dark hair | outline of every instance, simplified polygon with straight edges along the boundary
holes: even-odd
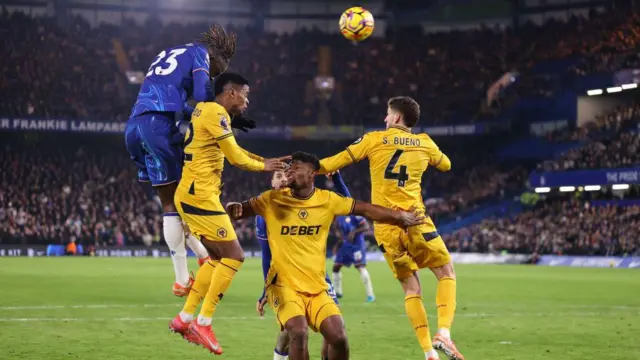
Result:
[[[219,24],[215,24],[209,28],[207,32],[202,33],[202,36],[200,42],[206,45],[209,51],[209,55],[213,57],[213,61],[216,66],[223,67],[225,69],[216,69],[220,71],[224,71],[228,65],[236,50],[236,34],[234,33],[227,34],[223,27]]]
[[[388,103],[388,107],[398,112],[403,116],[405,125],[408,127],[412,127],[416,125],[419,119],[420,115],[420,107],[418,103],[413,99],[409,97],[403,96],[397,96],[389,99]]]
[[[294,153],[291,156],[291,161],[298,161],[312,165],[316,171],[320,169],[320,161],[318,157],[316,155],[309,153],[299,151]]]
[[[240,85],[249,85],[249,81],[242,76],[236,73],[223,73],[216,78],[214,86],[214,95],[217,96],[223,92],[225,86],[229,84]]]

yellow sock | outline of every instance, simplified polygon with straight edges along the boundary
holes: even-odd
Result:
[[[439,280],[436,294],[436,298],[438,317],[438,329],[450,329],[452,325],[456,308],[456,278],[444,277]]]
[[[408,316],[413,327],[419,342],[424,352],[432,350],[431,336],[429,330],[427,315],[422,301],[422,297],[418,295],[409,295],[405,297],[405,309]]]
[[[211,283],[212,275],[216,266],[221,262],[217,260],[209,260],[199,268],[196,274],[195,280],[190,291],[182,310],[185,313],[193,315],[205,296]]]
[[[210,285],[207,293],[204,299],[204,303],[200,312],[200,316],[209,320],[213,315],[217,306],[231,282],[236,273],[242,265],[242,262],[227,258],[223,258],[213,272]]]

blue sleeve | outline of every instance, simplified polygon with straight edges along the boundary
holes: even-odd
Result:
[[[201,102],[208,101],[212,101],[214,97],[208,72],[200,70],[193,73],[193,97],[196,101]]]
[[[270,266],[272,256],[271,253],[269,245],[268,240],[258,239],[261,248],[262,254],[263,279],[266,280],[267,276]]]
[[[190,118],[192,114],[195,109],[195,107],[193,107],[188,104],[188,102],[185,102],[183,108],[184,119],[190,119]]]
[[[271,253],[268,241],[266,240],[258,239],[262,252],[262,259],[263,277],[265,282],[268,273],[271,261]],[[266,286],[263,286],[263,291],[261,297],[260,295],[260,300],[266,296]]]
[[[336,172],[332,177],[335,187],[335,191],[341,195],[345,196],[346,197],[351,197],[351,195],[339,172]]]
[[[200,46],[196,46],[192,68],[193,84],[193,97],[197,102],[212,101],[214,97],[210,77],[210,67],[207,49]]]
[[[268,240],[266,237],[266,224],[261,216],[256,216],[255,223],[256,229],[256,233],[261,250],[262,256],[263,281],[266,281],[267,275],[269,270],[272,257]],[[266,287],[263,287],[263,291],[260,299],[263,299],[265,296]]]

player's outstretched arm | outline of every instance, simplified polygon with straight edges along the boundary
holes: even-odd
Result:
[[[252,156],[258,158],[263,159],[245,150],[238,145],[233,136],[229,136],[217,141],[226,158],[232,165],[248,171],[275,171],[284,170],[285,164],[283,161],[287,158],[264,159],[262,161],[252,158]]]
[[[353,213],[354,214],[363,216],[373,221],[393,224],[405,227],[418,225],[423,223],[425,219],[424,215],[419,214],[412,209],[411,211],[398,211],[361,201],[356,201]]]
[[[349,154],[347,150],[346,150],[330,157],[325,158],[320,161],[320,167],[319,174],[328,174],[333,173],[354,162],[352,158]]]
[[[320,161],[320,174],[326,174],[333,173],[346,166],[362,160],[368,156],[375,143],[375,136],[368,134],[366,134],[347,147],[347,149],[331,157],[325,158]]]

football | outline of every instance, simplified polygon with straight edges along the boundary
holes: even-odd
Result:
[[[367,10],[361,7],[353,7],[344,11],[341,16],[339,23],[340,30],[343,36],[349,40],[359,42],[366,39],[372,35],[374,28],[374,19],[372,14]]]

